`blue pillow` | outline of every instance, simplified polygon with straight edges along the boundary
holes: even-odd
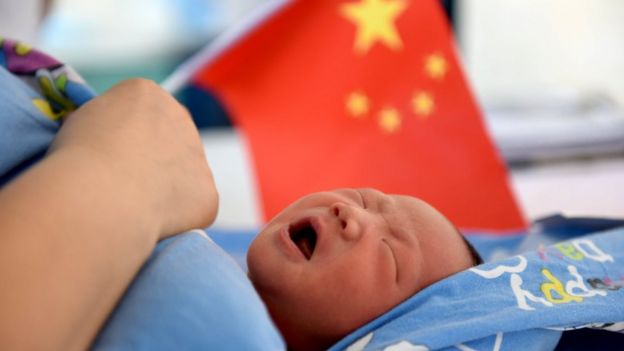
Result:
[[[175,236],[160,243],[129,288],[93,344],[94,350],[285,350],[285,344],[271,320],[265,307],[245,274],[232,258],[217,245],[202,231],[197,230]]]

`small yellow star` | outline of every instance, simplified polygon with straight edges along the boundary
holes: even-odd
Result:
[[[394,108],[383,108],[379,113],[379,125],[383,132],[388,133],[394,133],[398,131],[400,127],[401,123],[401,118],[399,112]]]
[[[400,50],[403,46],[400,35],[398,33],[395,24],[396,19],[402,14],[407,7],[407,0],[362,0],[357,3],[350,3],[342,5],[340,9],[341,14],[356,25],[357,29],[356,39],[354,45],[355,53],[364,54],[378,41],[384,44],[389,48],[393,50]]]
[[[345,105],[346,109],[351,116],[358,118],[364,117],[368,113],[369,109],[369,100],[367,96],[361,91],[354,91],[349,94],[346,99]]]
[[[428,56],[425,60],[425,69],[428,75],[432,78],[437,80],[444,78],[444,77],[448,71],[448,65],[446,60],[443,55],[439,53],[435,53]]]
[[[433,96],[429,92],[423,91],[418,91],[413,94],[411,102],[413,111],[416,115],[424,117],[430,116],[435,107],[435,102]]]

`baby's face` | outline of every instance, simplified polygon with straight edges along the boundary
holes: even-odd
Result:
[[[297,349],[315,349],[326,348],[350,332],[375,318],[428,285],[472,265],[472,258],[460,235],[449,221],[431,206],[416,198],[398,195],[388,195],[373,189],[343,189],[335,191],[317,193],[306,196],[292,204],[271,220],[251,245],[248,255],[249,276],[268,308],[271,315],[290,347]]]

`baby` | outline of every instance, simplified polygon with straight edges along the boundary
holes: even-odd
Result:
[[[290,205],[274,218],[260,233],[250,247],[247,258],[250,278],[290,348],[298,350],[312,350],[325,349],[359,327],[372,320],[427,286],[441,279],[480,263],[481,259],[449,220],[425,202],[409,196],[389,195],[373,189],[343,189],[334,191],[315,193],[304,197]]]

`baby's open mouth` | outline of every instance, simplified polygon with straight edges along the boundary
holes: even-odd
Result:
[[[289,230],[290,237],[291,239],[307,259],[310,260],[314,252],[316,246],[317,240],[317,233],[309,219],[306,219],[290,225]]]

